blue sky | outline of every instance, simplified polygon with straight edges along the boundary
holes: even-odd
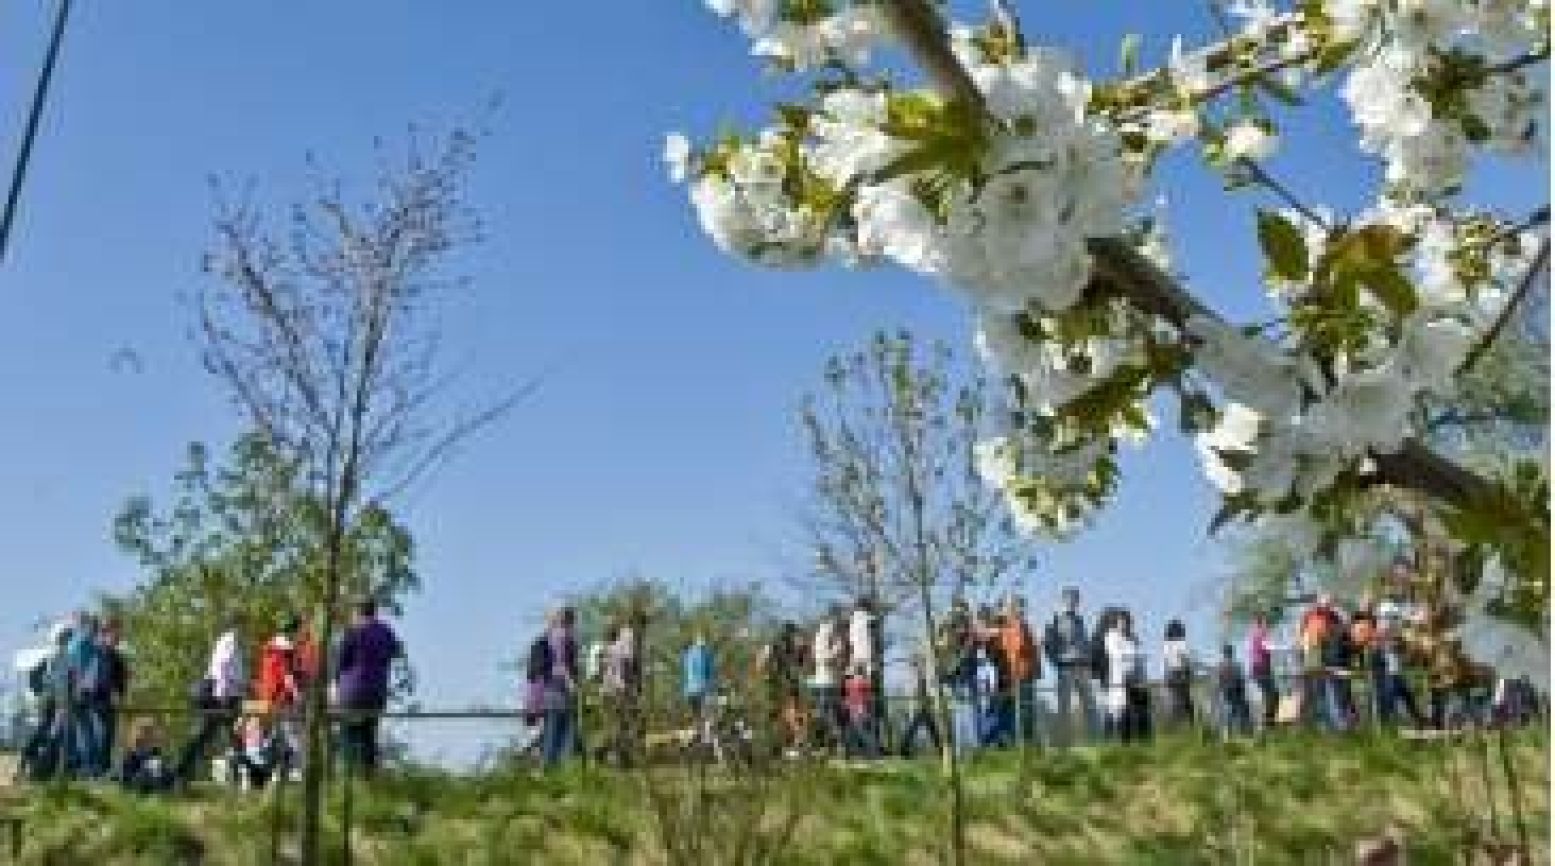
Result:
[[[563,5],[398,0],[198,4],[148,0],[77,6],[9,260],[0,269],[0,586],[0,646],[21,645],[33,618],[77,605],[95,589],[126,589],[138,574],[110,543],[109,518],[129,494],[164,492],[188,440],[226,441],[238,417],[198,364],[183,296],[199,285],[198,260],[210,226],[209,174],[254,179],[280,199],[300,188],[305,153],[363,177],[375,135],[392,140],[411,122],[440,126],[473,118],[492,94],[504,95],[469,190],[490,235],[464,262],[474,286],[446,311],[446,338],[471,394],[494,393],[544,370],[544,387],[401,508],[416,534],[426,589],[402,622],[428,703],[511,700],[516,690],[497,662],[517,654],[549,598],[632,570],[688,583],[777,579],[804,556],[791,543],[790,506],[803,489],[804,456],[792,412],[826,357],[882,326],[905,327],[967,345],[965,309],[943,289],[899,272],[763,273],[721,256],[700,234],[681,192],[667,184],[658,160],[666,130],[708,135],[720,121],[755,119],[780,85],[760,75],[736,30],[692,0],[615,3],[588,16],[566,15]],[[1091,600],[1126,600],[1143,612],[1148,635],[1170,614],[1195,614],[1196,588],[1217,573],[1217,547],[1203,537],[1212,502],[1185,443],[1167,436],[1128,461],[1124,494],[1095,529],[1064,547],[1045,549],[1029,587],[1039,607],[1048,608],[1060,583],[1079,582]],[[1241,317],[1259,310],[1249,193],[1227,202],[1214,179],[1183,163],[1165,173],[1181,264],[1219,308]],[[1108,2],[1022,5],[1033,40],[1070,46],[1093,71],[1111,72],[1121,35],[1151,19],[1145,58],[1160,58],[1173,31],[1204,39],[1212,30],[1198,3]],[[1354,207],[1364,201],[1375,171],[1358,157],[1347,121],[1326,102],[1301,123],[1272,168],[1318,198]],[[11,5],[0,22],[0,155],[9,160],[47,28],[46,4]],[[1527,207],[1545,201],[1545,164],[1489,170],[1481,186],[1488,199]],[[110,360],[127,347],[143,361],[138,373]]]

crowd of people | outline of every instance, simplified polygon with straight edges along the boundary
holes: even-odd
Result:
[[[720,687],[716,653],[703,632],[682,648],[678,674],[681,714],[696,742],[716,748],[724,695],[742,689],[751,712],[746,732],[765,733],[769,747],[790,754],[827,750],[858,758],[913,754],[946,738],[959,749],[1011,746],[1023,742],[1062,745],[1082,740],[1144,741],[1158,729],[1198,726],[1231,738],[1288,723],[1344,733],[1366,723],[1440,729],[1468,724],[1524,723],[1537,711],[1539,697],[1527,681],[1504,680],[1468,664],[1449,647],[1420,646],[1432,613],[1412,596],[1415,583],[1408,561],[1399,560],[1349,610],[1321,593],[1288,626],[1282,642],[1271,616],[1255,616],[1242,651],[1228,642],[1201,659],[1181,619],[1167,622],[1159,644],[1157,678],[1147,673],[1148,652],[1129,609],[1107,606],[1088,624],[1077,588],[1063,589],[1059,609],[1035,631],[1018,596],[977,610],[959,598],[939,620],[933,640],[908,655],[906,693],[888,703],[885,693],[885,638],[872,600],[862,597],[849,609],[832,606],[810,627],[784,622],[760,648],[752,677]],[[597,754],[628,761],[644,743],[644,619],[639,615],[610,623],[600,639],[581,652],[575,611],[555,610],[529,652],[527,711],[540,730],[540,758],[549,767],[582,753],[579,715],[591,690],[597,690],[605,720]]]
[[[227,782],[259,789],[300,769],[302,756],[302,720],[308,690],[323,674],[344,759],[359,772],[371,775],[380,763],[379,722],[389,700],[391,665],[404,652],[392,628],[379,617],[375,602],[365,599],[355,606],[326,659],[307,624],[297,615],[283,616],[272,634],[256,646],[248,643],[237,618],[222,622],[201,674],[191,686],[192,730],[174,755],[164,749],[164,727],[148,716],[135,720],[115,762],[117,722],[126,714],[131,672],[129,660],[119,646],[120,626],[84,611],[51,629],[49,652],[28,672],[28,686],[37,700],[36,724],[22,750],[20,770],[28,779],[111,779],[140,792],[171,790],[201,777],[211,752],[216,752]]]
[[[1537,711],[1539,698],[1529,683],[1500,679],[1467,663],[1453,645],[1421,648],[1433,611],[1413,598],[1410,564],[1401,560],[1349,610],[1324,593],[1300,614],[1282,643],[1269,616],[1254,617],[1242,656],[1231,643],[1201,662],[1180,619],[1167,622],[1159,647],[1159,678],[1147,675],[1147,651],[1128,608],[1106,606],[1088,624],[1077,588],[1065,588],[1058,609],[1034,630],[1017,595],[975,610],[964,598],[954,599],[930,638],[905,655],[906,680],[899,700],[887,700],[886,637],[881,613],[871,598],[829,608],[809,627],[785,621],[754,650],[754,671],[736,671],[726,684],[719,654],[703,630],[675,649],[677,719],[690,734],[688,743],[723,759],[731,748],[795,755],[828,752],[869,759],[951,744],[959,750],[1106,739],[1127,742],[1149,739],[1158,727],[1203,726],[1230,738],[1289,722],[1343,733],[1368,721],[1426,727],[1525,722]],[[49,653],[27,676],[39,703],[38,721],[22,752],[22,770],[32,778],[113,778],[140,791],[172,788],[197,778],[214,748],[230,779],[256,789],[300,769],[305,697],[322,676],[343,756],[366,775],[380,765],[379,724],[389,699],[391,668],[403,647],[368,599],[356,604],[329,653],[320,653],[307,622],[287,615],[261,644],[248,644],[236,619],[223,623],[193,689],[194,725],[174,756],[164,755],[160,725],[137,720],[114,761],[131,673],[117,623],[82,612],[52,629]],[[612,619],[583,650],[575,610],[554,610],[528,649],[523,712],[535,729],[539,762],[552,767],[584,753],[625,766],[643,758],[650,735],[646,701],[648,621],[641,612]],[[591,750],[584,749],[584,709],[592,710]]]

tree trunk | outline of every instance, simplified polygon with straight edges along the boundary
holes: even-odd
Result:
[[[312,866],[321,862],[325,769],[330,756],[326,746],[328,718],[327,683],[329,677],[330,657],[334,635],[334,618],[339,605],[340,569],[344,530],[343,508],[337,508],[338,519],[332,519],[327,538],[323,611],[317,630],[319,669],[308,685],[305,714],[305,751],[299,836],[300,859],[302,863]]]

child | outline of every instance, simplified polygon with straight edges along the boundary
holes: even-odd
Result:
[[[1250,733],[1252,727],[1251,712],[1246,690],[1246,679],[1243,671],[1236,659],[1232,645],[1226,644],[1222,646],[1221,660],[1217,668],[1217,691],[1222,734],[1228,738],[1234,735]]]
[[[858,662],[844,683],[844,701],[846,718],[845,741],[846,752],[868,758],[879,757],[881,751],[874,729],[872,684],[865,665]]]
[[[262,716],[250,716],[239,722],[239,741],[233,759],[233,767],[239,786],[249,790],[262,790],[269,781],[275,769],[276,746],[270,726]]]
[[[126,789],[136,793],[147,794],[165,790],[171,787],[172,777],[165,757],[158,743],[159,738],[154,724],[149,719],[140,719],[134,725],[129,743],[117,775],[118,780]]]

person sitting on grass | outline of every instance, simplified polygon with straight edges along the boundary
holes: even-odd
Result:
[[[173,783],[173,776],[160,743],[160,733],[150,719],[140,719],[134,725],[130,739],[115,778],[125,789],[138,794],[149,794],[169,790]]]
[[[238,722],[238,736],[229,766],[234,781],[245,790],[261,790],[266,787],[275,773],[279,751],[274,728],[266,718],[259,716],[250,716]]]

